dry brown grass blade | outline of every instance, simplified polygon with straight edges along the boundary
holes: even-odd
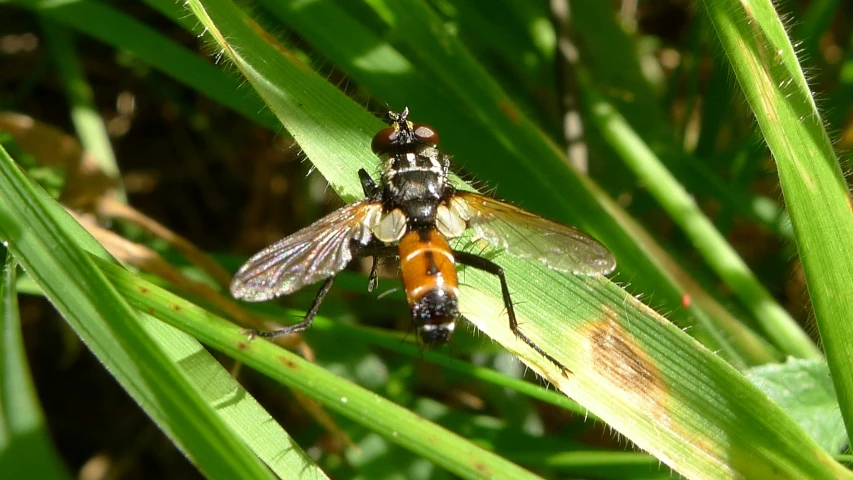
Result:
[[[117,197],[116,183],[101,171],[95,159],[85,151],[75,137],[67,134],[58,128],[42,122],[28,116],[11,112],[0,112],[0,129],[11,133],[22,149],[32,155],[41,165],[59,167],[65,170],[66,180],[60,201],[71,208],[91,212],[98,199]]]
[[[188,240],[172,231],[165,226],[130,206],[108,197],[102,197],[97,206],[97,211],[101,216],[114,219],[121,219],[141,228],[150,234],[165,241],[170,246],[183,254],[189,262],[199,267],[213,279],[219,285],[225,288],[230,284],[231,274],[225,270],[214,260]]]
[[[116,258],[122,262],[135,266],[146,272],[157,276],[168,282],[176,288],[203,299],[212,306],[235,320],[241,325],[253,328],[264,328],[264,322],[243,308],[234,301],[222,295],[215,289],[205,284],[188,279],[177,269],[164,260],[158,253],[145,246],[126,239],[95,224],[91,219],[81,216],[67,208],[65,209]]]
[[[0,129],[10,132],[22,148],[33,156],[41,165],[61,167],[66,173],[66,182],[60,200],[65,206],[75,210],[98,215],[99,219],[107,218],[124,220],[163,240],[186,257],[188,261],[202,269],[218,284],[224,287],[230,283],[230,274],[191,242],[172,231],[162,224],[116,199],[115,182],[102,172],[93,157],[86,152],[76,138],[51,125],[38,121],[28,116],[9,112],[0,113]]]

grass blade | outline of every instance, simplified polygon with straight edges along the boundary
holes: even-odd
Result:
[[[588,74],[581,72],[579,76],[587,105],[594,114],[593,121],[620,154],[625,162],[690,238],[707,262],[730,287],[762,326],[766,335],[773,339],[776,345],[788,355],[804,358],[821,358],[821,352],[808,336],[790,315],[770,294],[758,280],[743,260],[708,219],[688,193],[624,119],[593,87]]]
[[[61,479],[70,478],[53,446],[36,393],[28,366],[21,330],[16,287],[16,274],[17,264],[7,250],[0,292],[0,334],[2,341],[0,352],[0,472],[7,478],[38,478]]]
[[[102,118],[94,103],[94,94],[83,73],[82,68],[78,61],[72,33],[63,26],[48,19],[42,19],[42,28],[49,45],[55,67],[59,70],[59,77],[62,81],[70,105],[72,121],[83,148],[94,156],[100,169],[116,186],[116,192],[122,200],[126,202],[125,193],[121,184],[121,176],[106,127]]]
[[[853,361],[853,302],[839,292],[853,292],[853,209],[848,187],[791,44],[771,2],[767,0],[740,1],[724,0],[703,2],[737,78],[777,164],[782,190],[790,216],[817,323],[847,429],[848,439],[853,439],[853,372],[849,367]]]
[[[161,342],[164,338],[162,329],[155,337],[94,266],[88,254],[53,218],[59,207],[28,180],[4,150],[0,148],[0,189],[5,193],[0,198],[0,238],[9,243],[7,247],[87,345],[107,366],[128,391],[155,420],[208,475],[223,478],[269,478],[269,472],[221,420],[211,406],[204,402],[195,385],[191,385],[173,362],[166,359]],[[74,223],[62,211],[66,225]],[[180,335],[172,330],[169,335]]]

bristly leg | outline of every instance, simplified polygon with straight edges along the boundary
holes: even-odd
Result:
[[[370,176],[365,169],[361,168],[358,172],[358,175],[362,186],[365,197],[372,199],[378,198],[381,192],[381,189]]]
[[[249,333],[250,339],[256,336],[272,339],[281,336],[301,332],[307,329],[313,322],[314,318],[318,312],[321,304],[323,300],[331,288],[336,276],[334,275],[325,280],[317,294],[309,310],[303,320],[296,324],[272,331],[263,331],[252,329],[244,330],[244,333]]]
[[[375,290],[378,285],[378,279],[377,268],[378,260],[377,256],[372,256],[372,264],[368,279],[368,286],[367,288],[369,293],[371,293]]]
[[[522,332],[519,329],[511,297],[503,268],[491,261],[473,254],[466,252],[453,250],[453,253],[457,262],[461,264],[469,266],[497,276],[500,280],[503,300],[506,311],[509,318],[509,326],[511,331],[521,340],[560,369],[563,377],[567,378],[571,371],[555,358],[546,352]]]
[[[301,322],[279,329],[271,331],[262,331],[254,329],[247,329],[242,332],[249,335],[250,340],[255,337],[260,337],[272,339],[277,337],[301,332],[310,327],[325,297],[330,290],[336,276],[335,274],[325,280],[317,294],[310,308]],[[390,246],[369,244],[368,246],[353,248],[353,257],[373,257],[374,261],[368,284],[368,290],[371,291],[375,288],[378,281],[376,270],[377,258],[380,257],[396,256],[396,246]]]

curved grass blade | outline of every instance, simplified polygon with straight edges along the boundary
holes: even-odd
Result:
[[[853,303],[845,292],[853,292],[853,205],[845,179],[793,49],[781,22],[769,0],[723,0],[703,2],[737,78],[777,164],[781,187],[792,222],[796,241],[817,323],[847,429],[848,439],[853,440],[853,371],[849,368],[853,361]]]
[[[124,387],[193,460],[199,468],[209,476],[236,478],[270,478],[269,472],[202,398],[196,386],[188,382],[186,375],[164,354],[163,336],[152,336],[134,312],[123,300],[95,267],[89,255],[65,228],[72,224],[81,230],[54,202],[28,180],[4,150],[0,149],[0,235],[12,253],[81,338]],[[55,220],[58,210],[63,218],[64,227]],[[172,353],[187,353],[173,349]]]
[[[0,351],[0,472],[6,478],[38,478],[61,479],[70,478],[53,446],[29,370],[22,336],[16,290],[17,264],[9,251],[4,251],[6,258],[0,292],[0,334],[3,342]]]

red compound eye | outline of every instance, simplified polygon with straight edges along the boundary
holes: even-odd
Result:
[[[394,141],[398,135],[397,130],[393,127],[386,127],[377,133],[373,138],[371,145],[372,151],[376,154],[387,152],[392,149],[394,145]]]
[[[439,137],[437,133],[433,127],[423,124],[415,124],[414,127],[413,132],[416,139],[423,143],[434,145],[437,145],[439,142]]]

